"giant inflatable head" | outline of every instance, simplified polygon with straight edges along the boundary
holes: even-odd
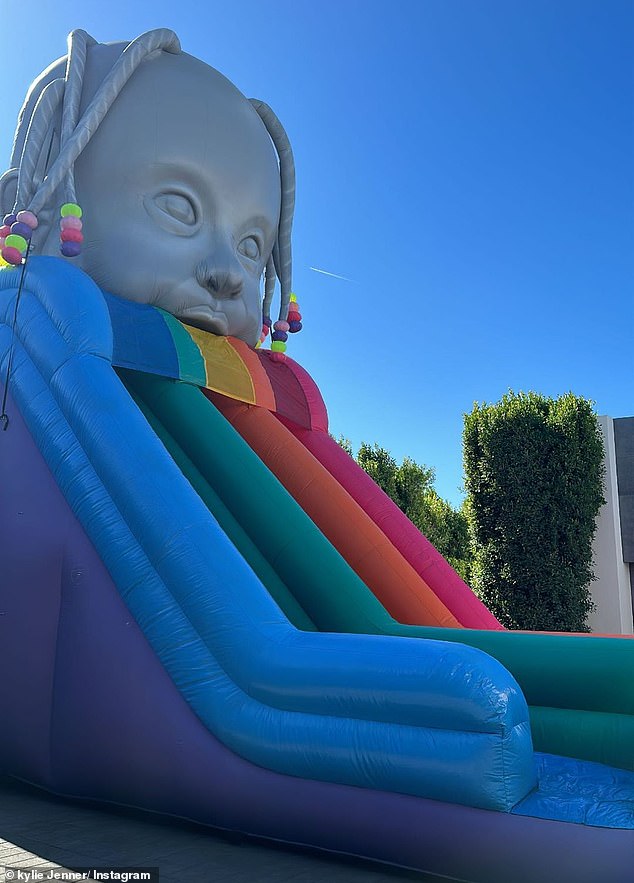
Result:
[[[268,318],[277,275],[282,289],[280,319],[286,319],[291,289],[290,235],[294,200],[294,171],[291,147],[279,121],[265,103],[249,100],[216,70],[183,52],[172,31],[157,29],[129,43],[97,44],[81,30],[70,34],[68,56],[52,64],[32,85],[18,121],[10,169],[0,179],[1,213],[30,209],[40,221],[32,240],[33,252],[59,254],[59,207],[65,203],[78,203],[83,210],[82,251],[73,260],[104,289],[122,297],[159,306],[186,322],[223,335],[233,335],[253,345],[261,335],[262,313]],[[266,276],[264,303],[261,294],[262,275]]]

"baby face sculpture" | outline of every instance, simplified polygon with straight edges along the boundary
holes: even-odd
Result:
[[[260,280],[275,240],[280,208],[280,177],[274,147],[256,111],[231,83],[211,68],[188,55],[161,53],[143,62],[127,84],[75,165],[76,194],[85,214],[85,238],[79,264],[102,288],[127,298],[161,307],[181,320],[221,335],[233,335],[255,345],[262,325]],[[57,254],[57,241],[46,248]]]
[[[10,169],[0,177],[0,208],[4,212],[34,212],[40,222],[31,239],[31,252],[59,255],[59,235],[55,215],[62,203],[79,203],[83,210],[82,252],[72,259],[102,287],[117,296],[160,307],[183,321],[221,335],[233,335],[254,346],[260,337],[263,310],[268,322],[276,275],[281,285],[280,321],[286,319],[291,293],[291,230],[294,199],[294,169],[291,147],[279,121],[265,103],[248,100],[217,70],[182,52],[174,32],[158,28],[127,44],[98,44],[82,30],[69,35],[69,56],[52,64],[33,84],[19,119]],[[265,296],[262,300],[261,281],[266,269]]]

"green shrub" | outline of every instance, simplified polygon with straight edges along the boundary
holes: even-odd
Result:
[[[506,627],[520,629],[566,631],[588,631],[587,618],[593,607],[588,589],[592,578],[592,546],[596,517],[603,500],[603,439],[591,402],[570,393],[554,399],[534,394],[510,393],[497,404],[475,404],[471,413],[466,415],[463,445],[469,513],[475,553],[472,575],[473,588]]]

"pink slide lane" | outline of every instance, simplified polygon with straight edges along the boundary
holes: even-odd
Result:
[[[278,414],[278,418],[319,461],[356,501],[456,618],[465,628],[502,630],[504,628],[443,557],[394,503],[338,444],[324,431],[303,428]],[[408,624],[418,624],[413,620],[407,619]]]

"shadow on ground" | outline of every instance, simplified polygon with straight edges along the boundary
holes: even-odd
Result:
[[[338,858],[322,853],[294,850],[262,841],[223,834],[211,829],[158,816],[73,801],[57,797],[6,777],[0,777],[0,837],[63,867],[160,867],[160,883],[323,883],[395,883],[399,880],[415,880],[421,883],[440,883],[440,878],[391,869],[375,864]]]

